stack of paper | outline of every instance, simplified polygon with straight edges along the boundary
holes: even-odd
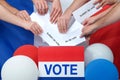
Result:
[[[85,38],[80,38],[80,36],[82,32],[83,25],[81,23],[87,18],[91,16],[101,9],[102,8],[97,9],[96,6],[98,6],[93,4],[94,2],[94,0],[91,0],[88,2],[80,8],[74,12],[73,13],[74,19],[75,17],[75,21],[72,25],[72,21],[71,24],[70,22],[71,26],[68,31],[67,33],[63,34],[58,31],[58,28],[56,24],[51,24],[49,20],[50,20],[50,16],[49,12],[45,15],[44,16],[40,15],[36,12],[32,13],[31,17],[33,21],[36,21],[42,28],[44,32],[40,35],[38,36],[43,37],[41,38],[49,44],[49,46],[74,46],[81,43],[85,41]]]
[[[74,46],[86,40],[84,39],[86,38],[80,38],[81,30],[83,26],[78,22],[76,21],[72,24],[67,33],[63,34],[58,31],[58,29],[57,24],[51,24],[49,20],[50,20],[50,18],[49,11],[46,15],[42,16],[37,13],[32,13],[31,18],[32,20],[37,22],[42,28],[43,29],[43,33],[40,35],[38,36],[41,36],[43,40],[47,42],[50,46]]]

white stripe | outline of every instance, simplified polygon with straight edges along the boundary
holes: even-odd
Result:
[[[84,62],[39,62],[39,69],[40,75],[38,76],[43,77],[84,77]],[[57,75],[53,73],[59,73],[59,72],[61,73]],[[67,65],[66,68],[65,70],[65,65]],[[48,73],[45,71],[48,70]],[[51,70],[50,68],[51,66]],[[71,71],[72,69],[72,73]]]

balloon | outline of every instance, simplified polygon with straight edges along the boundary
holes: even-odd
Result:
[[[85,80],[118,80],[119,79],[119,75],[117,70],[113,63],[107,60],[103,59],[97,59],[93,61],[88,64],[85,71]]]
[[[110,61],[113,62],[113,54],[110,48],[103,44],[98,43],[94,43],[96,44],[93,44],[89,46],[85,49],[85,66],[87,66],[87,64],[96,59],[105,59]]]
[[[10,58],[4,63],[4,64],[2,68],[1,73],[2,80],[38,80],[38,76],[39,76],[38,72],[39,72],[37,67],[33,60],[26,56],[14,56]]]
[[[32,45],[24,45],[20,47],[14,52],[14,56],[18,55],[22,55],[30,57],[38,66],[38,51],[37,47],[36,47]]]

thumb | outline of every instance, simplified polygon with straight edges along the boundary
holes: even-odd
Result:
[[[86,34],[82,32],[82,35],[81,33],[80,38],[83,38],[85,35]]]
[[[95,2],[93,4],[95,5],[99,3],[101,1],[99,0],[95,0]]]

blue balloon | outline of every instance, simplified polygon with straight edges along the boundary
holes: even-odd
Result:
[[[117,69],[114,64],[107,60],[103,59],[97,59],[91,62],[86,66],[85,75],[85,80],[118,80],[119,78],[118,70]]]

